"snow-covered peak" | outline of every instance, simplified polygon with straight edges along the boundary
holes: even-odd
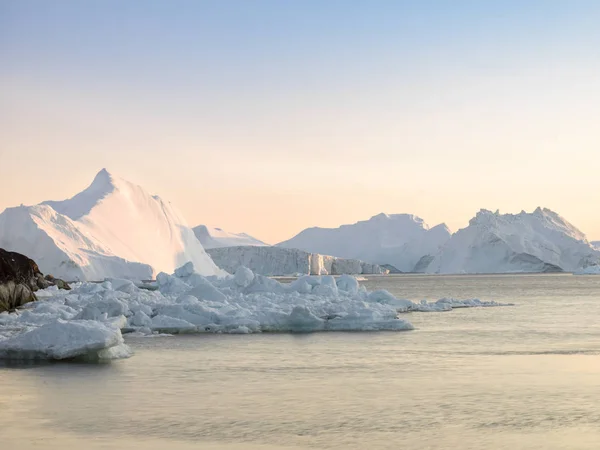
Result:
[[[202,245],[205,249],[238,246],[266,246],[269,245],[245,233],[232,233],[216,227],[209,227],[205,225],[199,225],[193,229],[194,233]]]

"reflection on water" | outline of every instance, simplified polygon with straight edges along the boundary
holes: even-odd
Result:
[[[369,289],[382,287],[411,300],[432,299],[448,296],[515,302],[516,307],[458,310],[447,313],[414,313],[407,318],[418,328],[413,332],[230,336],[186,336],[128,340],[137,353],[132,359],[102,365],[56,364],[0,368],[0,422],[3,426],[4,449],[121,448],[215,448],[432,449],[597,449],[600,441],[600,411],[596,400],[600,395],[600,328],[597,323],[600,311],[600,277],[547,276],[445,277],[412,276],[380,277],[364,282]]]

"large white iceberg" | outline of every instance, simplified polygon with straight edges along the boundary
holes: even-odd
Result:
[[[303,276],[289,284],[284,284],[241,267],[235,273],[221,278],[204,276],[196,272],[192,263],[188,263],[171,275],[161,273],[153,285],[137,285],[128,280],[115,278],[99,283],[75,283],[71,291],[62,291],[53,287],[39,292],[40,301],[27,304],[25,308],[14,313],[0,313],[0,358],[36,358],[59,359],[80,357],[89,358],[115,358],[128,356],[129,352],[122,339],[121,331],[151,335],[155,333],[230,333],[403,330],[411,330],[413,325],[397,316],[401,312],[420,311],[447,311],[457,307],[499,306],[493,302],[446,300],[416,303],[395,297],[385,290],[369,292],[352,276]]]
[[[146,192],[143,188],[113,175],[103,169],[98,173],[90,186],[70,199],[62,201],[47,201],[42,204],[28,207],[7,208],[0,216],[0,247],[22,253],[35,260],[42,271],[67,280],[101,280],[107,277],[119,276],[134,279],[149,279],[161,270],[169,272],[188,261],[193,261],[197,270],[207,276],[222,273],[212,261],[182,217],[171,204]]]
[[[276,244],[280,247],[300,249],[309,252],[364,261],[377,264],[389,264],[403,272],[411,272],[422,257],[436,254],[441,246],[447,242],[451,234],[444,223],[431,228],[419,217],[408,214],[394,214],[388,215],[382,213],[367,220],[334,228],[325,228],[315,227],[306,229],[289,240]]]
[[[590,244],[583,233],[559,215],[548,209],[537,208],[534,212],[528,213],[524,211],[518,214],[504,214],[482,210],[470,221],[469,226],[456,232],[435,257],[423,264],[425,271],[431,273],[484,273],[577,271],[600,263],[600,252]]]

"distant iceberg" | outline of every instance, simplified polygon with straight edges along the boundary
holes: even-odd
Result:
[[[431,228],[419,217],[409,214],[387,214],[381,213],[366,220],[351,224],[343,225],[337,228],[322,228],[318,227],[308,228],[286,241],[276,244],[280,247],[300,249],[310,253],[315,253],[349,259],[359,260],[380,265],[388,264],[400,272],[412,272],[423,257],[436,254],[442,246],[450,239],[451,233],[444,223]]]
[[[457,231],[435,256],[422,264],[424,271],[431,273],[510,273],[537,272],[571,272],[600,263],[600,252],[590,244],[583,233],[557,213],[545,208],[538,208],[530,214],[524,211],[518,214],[502,214],[485,210],[479,211],[466,228]]]

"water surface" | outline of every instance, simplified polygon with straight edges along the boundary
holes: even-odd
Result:
[[[367,289],[385,288],[401,298],[434,300],[443,297],[474,298],[516,303],[515,307],[463,309],[445,313],[415,313],[404,316],[416,326],[415,331],[374,333],[267,334],[246,336],[210,335],[128,339],[136,354],[132,359],[99,365],[60,364],[0,367],[0,421],[3,425],[1,449],[127,448],[136,449],[264,449],[287,448],[320,449],[598,449],[600,432],[600,277],[560,275],[460,276],[401,275],[364,280]]]

